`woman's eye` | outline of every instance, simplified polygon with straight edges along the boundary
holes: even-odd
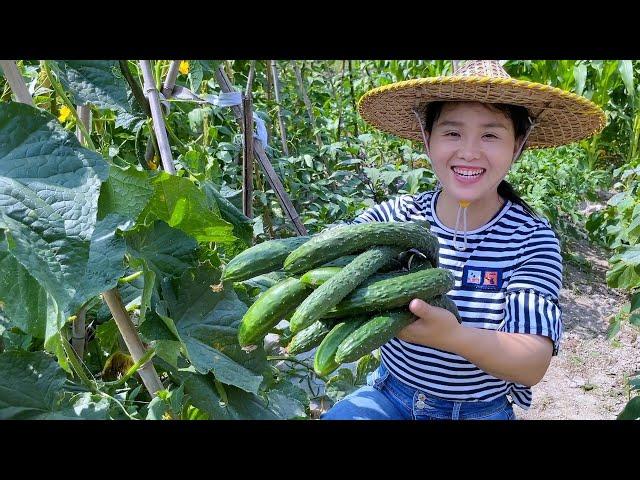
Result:
[[[493,139],[499,138],[494,134],[485,134],[485,137]]]
[[[459,133],[457,132],[449,132],[445,133],[445,136],[450,136],[455,137],[459,136]]]

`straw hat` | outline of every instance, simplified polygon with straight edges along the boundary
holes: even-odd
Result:
[[[394,83],[370,90],[359,100],[359,111],[364,120],[382,130],[407,139],[422,141],[420,127],[414,110],[423,116],[428,103],[435,101],[474,101],[486,103],[499,103],[523,106],[527,109],[535,125],[528,139],[527,148],[541,148],[559,146],[589,137],[600,132],[605,127],[606,117],[602,109],[586,98],[551,86],[511,78],[496,60],[472,60],[462,64],[452,75],[417,79]]]

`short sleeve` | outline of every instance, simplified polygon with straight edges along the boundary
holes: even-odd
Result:
[[[532,235],[524,248],[517,265],[510,277],[505,296],[505,318],[499,330],[511,333],[522,333],[542,335],[551,339],[553,343],[553,355],[557,355],[562,334],[562,312],[559,302],[559,293],[562,283],[562,260],[559,243],[554,233],[548,226],[544,225],[537,229]]]
[[[399,195],[397,197],[375,205],[367,209],[355,218],[351,223],[356,224],[370,222],[382,222],[405,221],[409,220],[409,214],[412,207],[414,207],[414,197],[411,195]]]

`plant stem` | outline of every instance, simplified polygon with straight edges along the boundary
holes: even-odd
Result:
[[[128,276],[118,279],[118,283],[122,284],[127,283],[129,283],[134,280],[141,276],[145,272],[141,271],[138,271]]]
[[[55,79],[51,72],[47,60],[41,60],[41,65],[57,95],[59,96],[75,118],[77,127],[80,129],[88,147],[95,151],[96,151],[96,147],[90,137],[74,106],[70,101],[57,79]]]
[[[139,84],[134,78],[131,73],[129,69],[127,60],[119,60],[120,69],[125,79],[129,85],[136,100],[139,105],[148,117],[151,117],[151,112],[148,101],[145,97]]]
[[[294,357],[290,356],[266,356],[267,361],[287,361],[298,364],[306,368],[311,371],[319,378],[326,382],[329,381],[327,377],[318,374],[313,370],[314,369],[302,361],[299,360]]]
[[[59,333],[62,345],[64,350],[73,369],[76,373],[82,382],[91,392],[95,394],[99,393],[99,392],[94,382],[91,381],[85,373],[82,367],[75,352],[61,331]]]

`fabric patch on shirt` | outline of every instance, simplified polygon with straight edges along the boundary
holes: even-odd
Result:
[[[503,269],[492,267],[466,266],[463,268],[462,281],[462,286],[470,287],[475,289],[488,290],[499,290],[502,288],[503,280]]]

